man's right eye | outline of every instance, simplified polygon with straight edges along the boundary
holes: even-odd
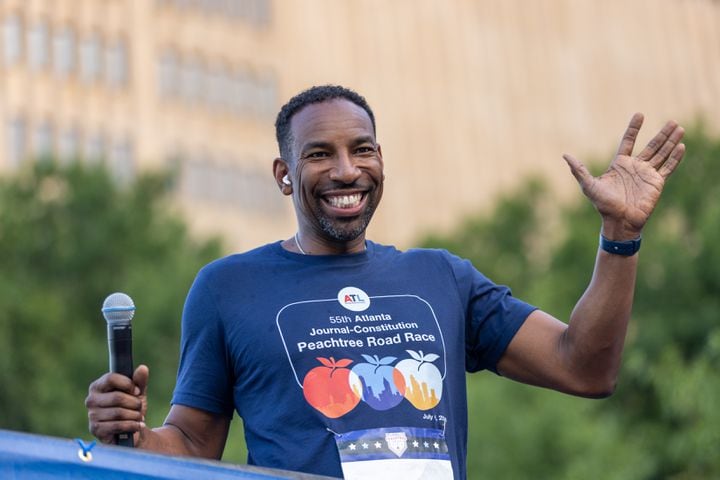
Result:
[[[317,152],[313,152],[306,154],[305,158],[314,159],[319,159],[327,157],[327,152],[321,151],[315,151]]]

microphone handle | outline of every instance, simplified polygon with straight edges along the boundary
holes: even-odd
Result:
[[[109,367],[111,372],[118,373],[132,379],[133,371],[132,346],[132,333],[131,324],[108,326]],[[134,447],[133,432],[123,432],[115,435],[116,444],[120,446]]]

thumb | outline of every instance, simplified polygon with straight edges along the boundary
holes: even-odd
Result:
[[[137,367],[133,375],[133,381],[136,386],[135,395],[145,395],[149,378],[149,368],[144,364]]]
[[[583,188],[591,182],[593,178],[592,174],[590,173],[585,165],[574,157],[568,154],[564,154],[563,157],[566,162],[570,168],[571,172],[578,182]]]
[[[134,444],[136,448],[142,448],[142,445],[145,441],[146,436],[152,431],[145,423],[144,419],[140,424],[140,429],[133,434]]]

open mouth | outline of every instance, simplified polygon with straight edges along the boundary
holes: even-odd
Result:
[[[346,209],[351,209],[360,205],[363,197],[363,193],[355,193],[348,195],[342,195],[326,196],[325,198],[330,205],[335,208]]]
[[[326,205],[333,211],[335,215],[346,216],[353,216],[359,213],[364,208],[366,197],[366,192],[355,192],[353,193],[347,193],[343,194],[339,193],[325,195],[322,197]]]

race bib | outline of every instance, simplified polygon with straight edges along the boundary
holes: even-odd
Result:
[[[447,446],[441,430],[404,427],[396,427],[354,431],[334,435],[340,457],[344,480],[361,480],[385,478],[401,478],[405,480],[450,480],[454,478]]]

